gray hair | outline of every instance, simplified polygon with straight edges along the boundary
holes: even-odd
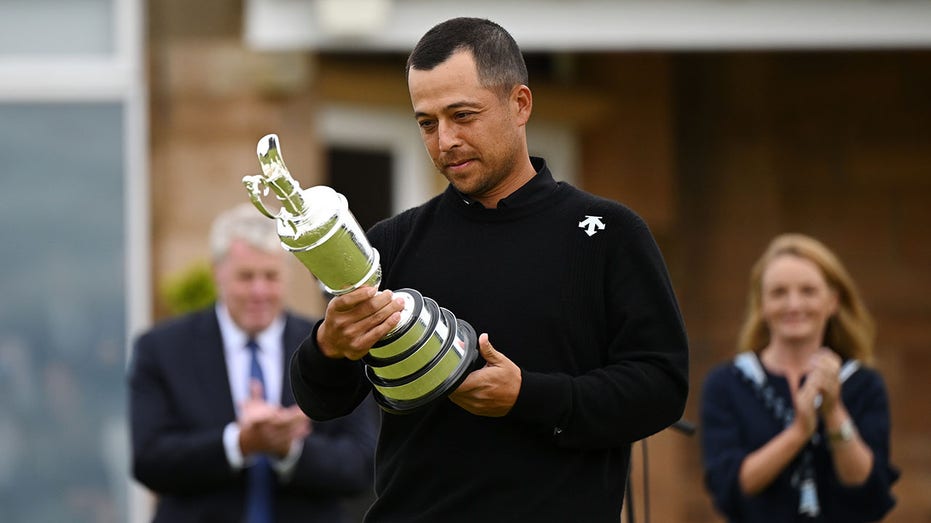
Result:
[[[269,253],[279,253],[283,252],[277,232],[276,221],[263,215],[250,203],[243,203],[225,211],[216,217],[212,225],[209,241],[212,259],[214,263],[222,261],[227,255],[232,244],[236,240],[244,241],[253,247]]]

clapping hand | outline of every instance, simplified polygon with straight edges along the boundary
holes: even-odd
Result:
[[[286,456],[290,450],[293,441],[302,439],[311,433],[312,426],[308,417],[295,405],[284,407],[265,402],[262,384],[254,379],[250,386],[250,397],[242,403],[238,421],[240,428],[240,445],[243,455],[249,455],[255,453],[263,453],[282,458]]]
[[[840,357],[830,349],[822,347],[812,356],[807,369],[805,382],[796,393],[793,399],[796,419],[803,429],[805,434],[809,436],[816,430],[818,422],[818,415],[826,416],[834,411],[840,404]]]

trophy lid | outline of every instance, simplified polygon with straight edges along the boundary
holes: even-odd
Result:
[[[346,201],[344,197],[329,186],[320,185],[307,188],[301,193],[306,204],[306,208],[301,218],[303,223],[312,228],[327,223],[335,216],[341,213],[346,207]]]

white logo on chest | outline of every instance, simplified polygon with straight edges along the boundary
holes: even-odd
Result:
[[[597,231],[605,229],[605,224],[601,221],[602,217],[586,215],[584,220],[579,222],[578,226],[589,236],[593,236]]]

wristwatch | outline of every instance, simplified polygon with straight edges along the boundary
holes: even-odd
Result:
[[[852,440],[856,432],[854,425],[851,419],[847,418],[840,426],[837,431],[828,431],[827,435],[830,443],[840,443]]]

